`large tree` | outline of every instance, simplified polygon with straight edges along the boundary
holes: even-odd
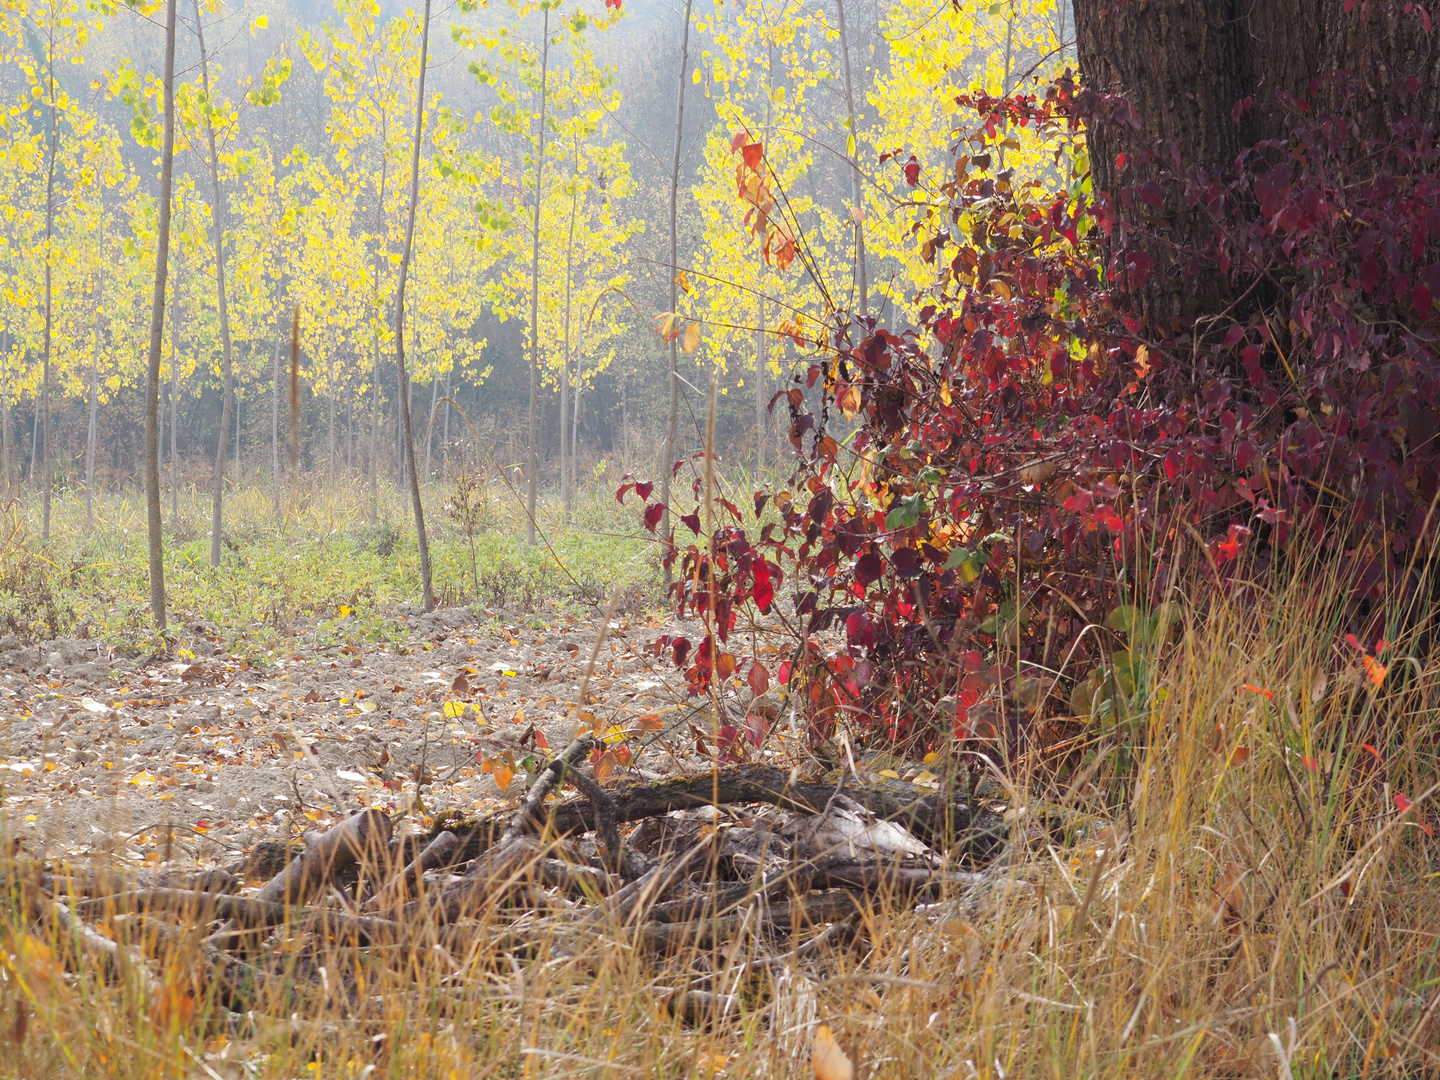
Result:
[[[1149,229],[1141,245],[1155,260],[1155,267],[1133,299],[1155,330],[1173,330],[1224,309],[1232,297],[1224,278],[1175,255],[1196,246],[1211,223],[1183,197],[1184,183],[1202,172],[1222,175],[1245,149],[1283,135],[1290,125],[1288,99],[1302,100],[1310,113],[1337,112],[1355,124],[1355,145],[1386,134],[1401,112],[1433,129],[1440,120],[1440,27],[1432,29],[1422,5],[1398,0],[1267,0],[1258,4],[1231,0],[1073,0],[1081,75],[1093,90],[1118,97],[1100,104],[1088,127],[1095,188],[1115,196],[1128,189],[1133,196],[1115,201],[1117,216],[1149,227],[1163,213],[1165,230]],[[1164,189],[1159,207],[1137,196],[1149,181]]]

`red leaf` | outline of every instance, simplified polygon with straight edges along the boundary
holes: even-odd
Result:
[[[1394,803],[1401,814],[1405,814],[1414,805],[1412,801],[1401,793],[1394,796]],[[1434,837],[1435,833],[1433,827],[1423,820],[1419,819],[1417,814],[1416,822],[1423,831],[1429,836]]]
[[[625,482],[616,492],[617,501],[623,505],[625,497],[630,491],[634,489],[636,485],[632,482]]]
[[[764,152],[763,144],[758,142],[743,145],[742,155],[745,165],[752,170],[757,170],[763,160]]]
[[[654,489],[654,482],[635,482],[634,487],[636,494],[644,500],[648,500]]]
[[[664,503],[657,503],[646,506],[644,514],[644,524],[647,530],[653,533],[655,530],[663,515],[665,508]]]
[[[550,749],[548,742],[544,734],[540,729],[536,728],[533,732],[534,743],[537,748],[546,750]]]
[[[790,679],[792,666],[790,661],[784,661],[780,666],[777,673],[777,681],[782,685],[788,685]]]
[[[730,145],[730,152],[733,154],[743,146],[747,138],[747,132],[742,130],[733,135]]]
[[[697,535],[701,532],[701,524],[698,512],[693,512],[686,515],[680,516],[679,520],[693,530],[691,531]]]
[[[763,716],[752,713],[745,718],[745,736],[757,749],[762,745],[769,729],[769,724]]]
[[[691,643],[687,638],[679,637],[674,642],[672,648],[672,658],[675,666],[679,667],[683,666],[685,660],[691,650]]]
[[[770,680],[768,668],[761,662],[753,662],[747,675],[747,681],[751,691],[758,697],[768,692]]]
[[[905,178],[909,186],[913,187],[918,185],[920,174],[920,164],[913,154],[904,166],[904,172]]]

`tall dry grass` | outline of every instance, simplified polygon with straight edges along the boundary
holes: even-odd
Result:
[[[1388,672],[1377,682],[1342,638],[1343,589],[1321,567],[1288,584],[1253,588],[1190,619],[1160,662],[1151,705],[1135,725],[1089,734],[1089,756],[1065,777],[1035,772],[1011,807],[1011,851],[979,890],[915,911],[879,901],[866,909],[858,944],[757,972],[743,962],[787,947],[750,933],[759,912],[735,930],[658,959],[619,925],[573,929],[562,911],[525,915],[518,907],[482,907],[458,936],[423,930],[404,945],[363,949],[333,944],[316,957],[296,958],[281,933],[254,962],[272,972],[241,1014],[223,1008],[209,955],[191,930],[155,931],[135,916],[93,919],[119,946],[67,934],[28,874],[13,864],[4,906],[0,1074],[19,1077],[806,1076],[816,1023],[828,1022],[863,1077],[1413,1077],[1440,1074],[1440,843],[1434,838],[1440,698],[1434,655],[1418,633],[1400,638],[1383,657]],[[687,985],[739,997],[732,1018],[678,1015],[671,994]],[[529,951],[507,955],[496,942],[513,923],[544,931]]]

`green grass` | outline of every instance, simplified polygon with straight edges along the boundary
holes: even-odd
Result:
[[[357,484],[329,490],[320,485],[291,495],[278,521],[269,492],[255,487],[231,492],[227,500],[222,565],[209,566],[209,493],[186,489],[172,518],[165,498],[166,578],[171,626],[203,622],[236,650],[264,652],[308,628],[328,629],[342,636],[380,637],[395,630],[389,618],[402,604],[420,601],[419,559],[409,508],[393,488],[382,493],[375,524],[369,524],[369,493]],[[443,605],[465,604],[550,618],[589,613],[620,588],[632,603],[659,602],[654,546],[640,537],[633,509],[622,509],[606,490],[580,496],[567,519],[557,501],[543,504],[539,516],[542,543],[527,545],[523,507],[503,484],[486,484],[471,494],[473,532],[456,515],[456,487],[436,483],[426,497],[435,593]],[[10,505],[0,570],[0,635],[15,645],[69,636],[92,637],[124,649],[148,650],[157,645],[151,615],[143,497],[134,491],[107,495],[96,500],[93,525],[86,527],[83,493],[60,492],[55,500],[51,540],[40,544],[37,500]],[[341,625],[342,606],[352,610]]]

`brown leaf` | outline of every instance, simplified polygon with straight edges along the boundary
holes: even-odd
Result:
[[[469,689],[469,683],[465,673],[461,671],[452,682],[451,687],[451,691],[457,695],[464,695],[468,693]]]

